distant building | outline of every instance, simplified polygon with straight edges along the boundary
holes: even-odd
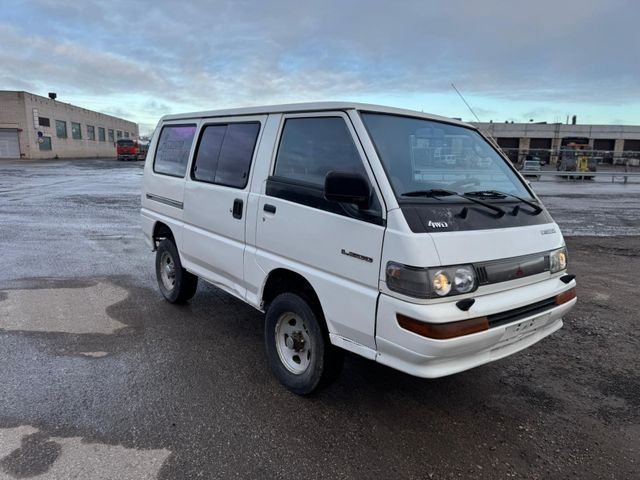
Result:
[[[138,139],[138,124],[123,119],[89,110],[63,102],[22,91],[0,91],[0,158],[23,158],[27,159],[116,157],[116,141],[122,138]]]
[[[474,123],[480,130],[496,139],[497,143],[514,162],[520,162],[528,155],[533,155],[545,161],[556,162],[558,158],[558,153],[564,139],[579,137],[586,138],[595,156],[599,157],[599,161],[606,163],[623,163],[627,160],[634,159],[634,164],[640,156],[640,126],[610,125],[590,125],[549,123],[486,123]]]

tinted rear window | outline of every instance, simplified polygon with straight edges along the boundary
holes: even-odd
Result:
[[[232,124],[228,126],[221,150],[215,177],[215,183],[240,188],[245,188],[247,181],[252,157],[259,130],[259,124],[255,123],[249,124]]]
[[[249,172],[259,130],[261,124],[257,123],[245,123],[210,125],[205,126],[200,139],[194,164],[192,178],[201,181],[239,188],[244,188],[248,180]]]
[[[185,174],[191,148],[196,129],[196,125],[171,125],[162,128],[155,155],[154,166],[154,172],[174,176],[181,177]]]

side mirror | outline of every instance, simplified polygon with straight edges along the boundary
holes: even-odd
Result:
[[[325,176],[324,195],[327,200],[342,203],[351,203],[355,204],[362,209],[366,209],[370,207],[371,199],[371,188],[368,182],[362,175],[343,172],[330,172]]]

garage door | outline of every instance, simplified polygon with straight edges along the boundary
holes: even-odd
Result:
[[[552,142],[552,138],[531,138],[530,140],[529,153],[534,156],[537,156],[544,163],[549,163],[551,154]]]
[[[0,158],[20,158],[20,152],[18,138],[18,134],[16,129],[0,129]]]
[[[503,151],[509,158],[513,162],[517,162],[519,155],[519,146],[520,138],[502,137],[497,138],[497,142]]]

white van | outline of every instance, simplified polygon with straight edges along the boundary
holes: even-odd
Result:
[[[434,378],[466,370],[509,355],[529,346],[562,327],[562,317],[576,304],[575,276],[567,274],[567,253],[561,232],[532,190],[497,147],[470,124],[418,112],[365,104],[329,102],[232,109],[162,117],[150,146],[145,167],[142,200],[142,227],[149,247],[156,251],[156,272],[160,291],[169,302],[184,303],[194,296],[199,278],[211,283],[265,313],[265,346],[274,375],[291,391],[304,395],[331,381],[340,372],[344,349],[418,377]]]

